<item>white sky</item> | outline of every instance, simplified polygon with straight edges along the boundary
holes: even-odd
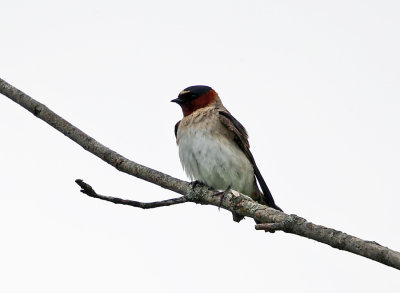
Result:
[[[226,107],[247,127],[254,156],[279,206],[289,213],[295,213],[310,220],[400,250],[399,224],[400,126],[400,3],[396,1],[172,1],[76,1],[7,1],[1,5],[0,32],[0,71],[1,77],[43,103],[97,140],[135,161],[182,179],[187,179],[181,168],[173,133],[174,124],[182,117],[179,107],[169,102],[185,87],[196,84],[209,84],[219,93]],[[254,222],[248,219],[238,224],[232,222],[230,213],[214,208],[191,204],[146,211],[95,200],[80,194],[74,179],[83,178],[100,193],[145,201],[163,200],[177,195],[118,172],[81,148],[2,95],[0,101],[1,164],[0,227],[0,292],[289,292],[398,292],[400,280],[398,271],[367,259],[334,249],[320,243],[280,232],[271,235],[254,230]]]

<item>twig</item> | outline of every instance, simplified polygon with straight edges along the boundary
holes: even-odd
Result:
[[[185,203],[189,200],[184,196],[178,198],[174,198],[166,200],[146,203],[114,197],[109,196],[101,195],[95,192],[93,188],[82,180],[78,179],[74,181],[82,188],[80,191],[85,194],[91,197],[111,202],[115,204],[120,204],[127,205],[144,209],[149,209],[168,206]]]
[[[276,231],[284,231],[284,222],[279,222],[281,223],[262,223],[255,225],[255,229],[258,230],[263,230],[266,232],[270,232],[272,233]]]
[[[258,227],[264,230],[280,230],[315,240],[333,247],[363,256],[400,270],[400,253],[371,241],[367,241],[336,230],[313,224],[298,216],[286,214],[255,202],[248,197],[232,190],[222,198],[214,196],[215,192],[209,190],[204,186],[197,186],[193,187],[187,182],[172,177],[129,160],[98,142],[46,107],[6,82],[0,78],[0,92],[32,113],[74,141],[85,149],[121,171],[181,194],[185,196],[187,200],[192,202],[217,206],[242,216],[250,217],[261,223],[269,223]],[[119,201],[123,204],[124,200]]]

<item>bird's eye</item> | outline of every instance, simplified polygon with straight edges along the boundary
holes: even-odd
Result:
[[[183,97],[184,99],[190,101],[188,100],[192,100],[198,97],[197,96],[196,94],[191,92],[188,92],[184,94]]]
[[[179,94],[179,98],[184,101],[188,102],[197,98],[198,98],[198,94],[188,91],[183,91]]]

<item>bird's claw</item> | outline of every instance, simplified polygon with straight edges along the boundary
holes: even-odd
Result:
[[[218,208],[219,210],[222,205],[223,200],[226,195],[231,191],[231,185],[229,185],[226,189],[226,190],[219,192],[216,193],[212,196],[221,196],[220,201]]]
[[[218,208],[219,210],[222,205],[224,198],[231,190],[231,185],[229,185],[226,189],[226,190],[219,192],[215,193],[214,196],[221,196],[220,201]],[[232,211],[233,220],[236,222],[239,222],[244,219],[244,216],[239,215],[239,214],[234,211]]]
[[[197,180],[193,181],[189,184],[191,185],[193,189],[197,187],[197,186],[202,187],[206,185],[202,182]]]

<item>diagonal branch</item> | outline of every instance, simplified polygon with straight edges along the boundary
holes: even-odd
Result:
[[[93,188],[82,180],[78,179],[74,181],[82,188],[80,191],[85,194],[91,197],[111,202],[115,204],[120,204],[127,205],[144,209],[149,209],[168,206],[185,203],[189,200],[184,196],[178,198],[174,198],[166,200],[146,203],[145,202],[141,202],[113,197],[109,196],[101,195],[95,192]]]
[[[45,106],[6,82],[0,78],[0,92],[32,113],[65,135],[88,151],[95,155],[118,170],[160,186],[183,195],[186,200],[197,203],[217,206],[242,216],[250,217],[262,223],[255,228],[272,232],[279,230],[315,240],[333,247],[363,256],[400,270],[400,253],[380,245],[376,242],[364,240],[333,229],[311,223],[298,216],[286,214],[255,202],[248,197],[232,190],[223,196],[215,196],[215,192],[209,190],[204,186],[192,186],[188,183],[137,163],[129,160],[116,152],[106,147],[71,124]],[[125,200],[119,199],[119,203],[123,204]],[[106,200],[110,197],[99,198]],[[179,201],[179,198],[173,200]]]

